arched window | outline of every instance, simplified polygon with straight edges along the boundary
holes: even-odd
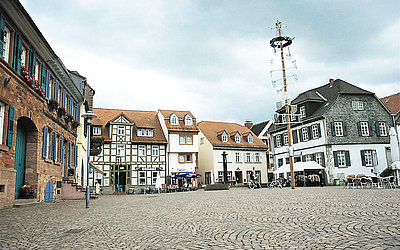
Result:
[[[192,117],[190,115],[186,115],[185,118],[185,126],[192,126],[193,124]]]
[[[170,118],[170,121],[171,125],[178,125],[178,117],[174,114],[172,114]]]
[[[253,138],[252,134],[249,134],[248,137],[248,143],[253,143]]]

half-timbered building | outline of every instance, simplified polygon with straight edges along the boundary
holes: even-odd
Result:
[[[94,170],[91,175],[90,185],[94,185],[97,182],[102,186],[105,193],[115,193],[120,186],[120,191],[125,192],[131,187],[138,189],[143,189],[151,186],[155,186],[157,178],[161,178],[161,183],[165,184],[166,168],[166,155],[167,141],[162,130],[155,111],[137,111],[95,108],[92,111],[98,116],[93,121],[93,139],[97,138],[101,138],[105,141],[101,147],[101,152],[96,156],[91,156],[91,162],[95,168],[103,172],[105,174],[96,174]]]

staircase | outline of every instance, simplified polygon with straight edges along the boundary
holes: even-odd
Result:
[[[67,176],[69,177],[65,177],[62,183],[61,196],[62,199],[65,200],[72,200],[85,199],[85,190],[83,190],[81,186],[76,183],[74,177],[72,176]]]

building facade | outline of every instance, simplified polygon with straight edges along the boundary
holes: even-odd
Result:
[[[25,184],[31,185],[35,190],[34,198],[40,201],[50,201],[61,197],[62,179],[67,176],[76,165],[76,146],[77,128],[79,124],[80,106],[84,99],[82,90],[73,81],[68,71],[48,43],[21,4],[17,1],[0,1],[0,76],[1,81],[0,90],[0,200],[1,208],[13,206],[14,199],[21,198],[21,187]]]
[[[103,175],[94,171],[90,174],[90,185],[92,186],[97,182],[102,186],[105,193],[116,193],[118,185],[121,192],[127,192],[130,187],[138,189],[143,189],[150,186],[155,186],[158,176],[161,178],[161,183],[165,185],[167,141],[161,127],[157,116],[157,112],[149,111],[139,111],[93,108],[93,112],[98,116],[93,121],[92,139],[101,138],[104,142],[101,147],[101,152],[95,156],[91,156],[91,162],[95,168],[103,172]]]
[[[188,111],[158,110],[158,118],[164,133],[168,142],[167,151],[167,176],[172,176],[179,173],[187,172],[196,173],[198,165],[198,134],[199,130],[197,125],[196,118]],[[190,181],[194,181],[191,178]]]
[[[198,171],[202,176],[200,180],[205,184],[211,184],[223,181],[223,153],[227,153],[228,181],[234,184],[239,185],[248,183],[251,171],[260,179],[261,183],[267,183],[267,171],[266,156],[267,146],[246,127],[235,123],[203,121],[198,124],[200,130],[199,137],[199,166]]]
[[[325,168],[326,177],[329,183],[336,179],[343,179],[350,174],[359,174],[372,175],[373,165],[377,166],[378,172],[381,172],[387,168],[387,155],[389,148],[388,128],[392,125],[392,120],[388,111],[374,94],[339,79],[335,80],[331,79],[328,84],[302,93],[291,102],[293,112],[292,139],[294,162],[305,161],[315,161]],[[277,111],[277,119],[271,130],[273,141],[274,162],[277,168],[289,162],[288,136],[285,123],[284,108]]]

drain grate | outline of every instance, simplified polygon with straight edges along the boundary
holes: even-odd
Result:
[[[65,233],[70,234],[77,234],[82,232],[83,230],[84,232],[84,229],[78,228],[74,229],[71,229],[66,231]]]

